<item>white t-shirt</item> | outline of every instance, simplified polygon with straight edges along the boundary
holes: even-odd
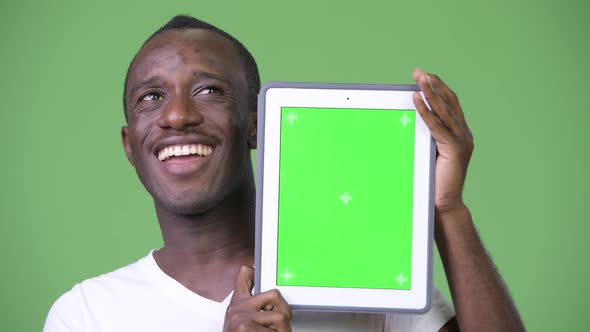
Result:
[[[126,331],[149,331],[195,332],[222,331],[225,312],[231,298],[231,294],[221,303],[204,298],[191,291],[162,271],[153,257],[153,249],[147,256],[130,265],[109,273],[76,284],[73,289],[63,295],[55,302],[50,310],[44,326],[44,332],[60,332],[69,331],[84,332],[107,331],[111,332]],[[450,319],[455,315],[454,310],[444,299],[436,288],[433,293],[431,310],[422,315],[349,313],[294,311],[292,325],[293,332],[318,331],[328,332],[333,331],[345,332],[350,331],[437,331]]]

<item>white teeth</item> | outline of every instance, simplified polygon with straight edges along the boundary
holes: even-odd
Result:
[[[159,159],[163,161],[164,160],[168,158],[168,149],[166,148],[164,149],[163,149],[159,152],[158,157]]]
[[[212,153],[213,149],[211,146],[199,144],[191,144],[189,145],[181,145],[169,146],[162,149],[158,152],[158,158],[162,161],[166,160],[174,156],[184,156],[186,155],[197,154],[204,157]]]

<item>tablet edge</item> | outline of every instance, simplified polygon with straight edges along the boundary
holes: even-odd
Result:
[[[364,84],[330,83],[287,82],[275,81],[265,83],[258,94],[257,117],[257,143],[256,152],[257,156],[256,195],[255,238],[255,267],[261,267],[262,215],[263,177],[264,151],[264,134],[266,93],[269,89],[276,88],[336,89],[361,90],[377,90],[421,91],[417,84]],[[429,239],[427,251],[427,282],[425,307],[416,309],[401,309],[397,310],[360,307],[305,306],[297,305],[290,305],[293,309],[336,312],[392,312],[422,314],[430,310],[432,300],[433,276],[433,252],[434,230],[434,217],[435,169],[434,164],[436,153],[436,145],[431,135],[430,148],[430,183],[428,221],[428,235]],[[261,269],[255,268],[255,277],[254,294],[260,293]]]

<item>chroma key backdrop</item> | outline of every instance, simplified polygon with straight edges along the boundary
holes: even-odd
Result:
[[[439,75],[458,94],[476,143],[463,194],[480,236],[511,293],[529,331],[586,331],[590,325],[587,304],[590,293],[588,253],[590,178],[588,78],[590,74],[590,0],[407,1],[269,1],[140,1],[0,1],[0,97],[0,140],[2,147],[0,182],[0,249],[3,269],[0,278],[0,319],[3,331],[40,331],[52,303],[77,283],[132,263],[163,244],[151,197],[146,192],[126,158],[121,145],[120,131],[125,122],[122,103],[123,83],[128,64],[145,39],[176,14],[190,14],[228,31],[247,46],[259,65],[262,82],[277,81],[343,83],[412,84],[411,71],[417,67]],[[362,187],[374,174],[353,173],[343,186],[315,186],[326,193],[325,204],[333,204],[333,209],[358,209],[365,199]],[[451,300],[444,271],[436,250],[434,256],[434,284]],[[346,166],[366,161],[370,147],[365,145],[345,154]],[[302,144],[308,158],[298,161],[313,169],[323,166],[320,152]],[[282,272],[294,283],[305,275],[286,259]],[[403,281],[411,278],[401,266],[384,274]],[[346,218],[329,225],[335,237],[352,228],[341,226]],[[357,258],[350,265],[364,263]]]

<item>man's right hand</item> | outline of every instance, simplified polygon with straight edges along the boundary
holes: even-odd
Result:
[[[292,317],[292,313],[288,304],[277,289],[273,289],[253,296],[251,294],[254,284],[254,268],[247,266],[242,266],[239,272],[236,280],[236,284],[232,298],[226,312],[224,326],[224,332],[239,331],[268,331],[291,332],[290,322]]]

